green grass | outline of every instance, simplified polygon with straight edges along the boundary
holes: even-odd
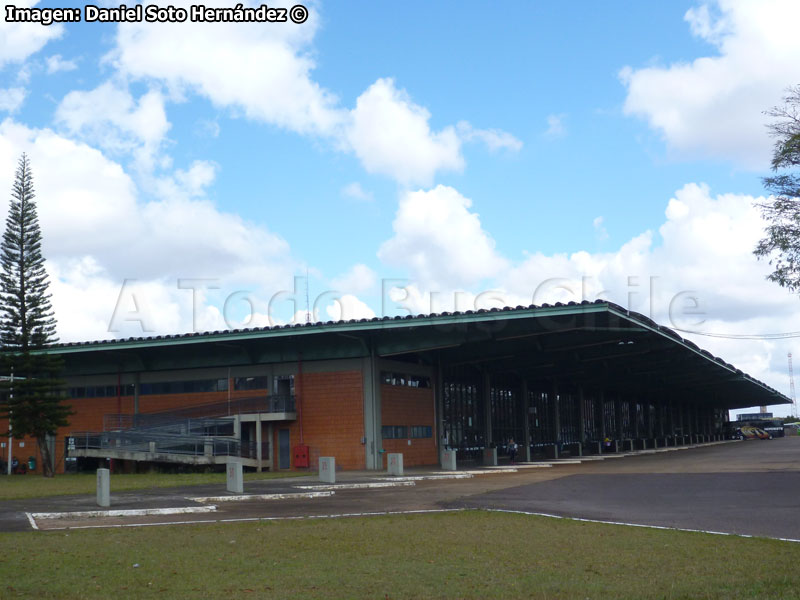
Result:
[[[80,474],[60,475],[50,478],[34,475],[3,477],[0,481],[0,501],[29,498],[64,495],[96,493],[96,474]],[[111,492],[162,487],[188,486],[206,484],[225,484],[227,474],[223,473],[196,473],[174,474],[154,473],[132,474],[111,474]],[[254,481],[274,478],[304,476],[309,474],[304,472],[267,472],[257,473],[244,473],[244,481]]]
[[[259,522],[0,534],[0,597],[55,598],[291,598],[513,598],[561,599],[672,598],[800,598],[800,544],[764,539],[754,539],[559,520],[514,514],[474,512],[270,522]]]

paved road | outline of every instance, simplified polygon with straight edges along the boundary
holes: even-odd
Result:
[[[70,526],[100,526],[183,521],[213,521],[260,518],[276,518],[452,508],[491,508],[528,511],[604,520],[785,538],[800,539],[800,523],[796,518],[800,504],[800,437],[764,441],[752,441],[649,454],[541,468],[521,469],[518,473],[478,475],[470,479],[417,481],[415,486],[377,489],[336,490],[335,495],[324,498],[216,503],[217,512],[199,514],[36,521],[42,529]],[[31,530],[25,512],[61,512],[97,509],[91,496],[0,502],[0,531]],[[201,487],[112,494],[113,509],[191,506],[202,506],[191,497],[226,494],[218,485]],[[316,483],[312,478],[247,483],[245,490],[247,494],[300,493],[296,486]],[[377,479],[375,473],[341,473],[338,481],[365,483]]]

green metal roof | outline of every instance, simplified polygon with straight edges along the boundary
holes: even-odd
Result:
[[[59,344],[47,350],[64,357],[69,375],[212,367],[312,360],[367,357],[371,354],[403,360],[440,361],[446,366],[471,365],[498,376],[510,373],[536,380],[557,378],[566,385],[577,383],[634,392],[657,388],[709,399],[731,408],[772,404],[792,403],[787,397],[648,318],[608,301],[587,302],[458,312],[291,325],[77,343]]]

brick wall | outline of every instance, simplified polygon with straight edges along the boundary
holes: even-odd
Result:
[[[381,390],[382,412],[381,410],[382,426],[405,426],[409,428],[409,436],[411,426],[430,426],[432,430],[432,438],[383,439],[383,448],[390,453],[402,453],[404,466],[430,465],[438,463],[438,457],[435,444],[434,415],[434,403],[433,390],[429,388],[416,388],[381,384]]]
[[[361,442],[364,432],[363,389],[361,371],[333,371],[320,373],[303,373],[302,384],[295,380],[296,394],[302,395],[303,433],[304,443],[310,447],[311,469],[316,470],[319,456],[335,456],[337,468],[352,470],[365,468],[365,450]],[[291,447],[300,444],[300,418],[291,424],[276,423],[274,429],[275,464],[277,469],[279,462],[278,429],[290,428]]]

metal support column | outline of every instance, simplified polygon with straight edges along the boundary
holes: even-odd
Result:
[[[560,450],[562,437],[561,434],[561,428],[558,389],[557,381],[554,378],[552,388],[553,423],[555,441],[554,454],[554,458],[558,458]]]
[[[674,401],[670,399],[667,401],[668,413],[668,419],[669,417],[668,425],[669,435],[674,438],[675,434],[675,418]]]
[[[133,414],[139,414],[139,405],[140,383],[140,373],[137,372],[135,375],[134,384],[134,397]]]
[[[268,451],[269,457],[268,461],[269,471],[275,471],[274,452],[274,433],[273,424],[274,423],[270,422],[268,428]]]
[[[600,440],[602,445],[607,435],[605,421],[605,392],[600,389],[599,396],[595,398],[596,407],[595,405],[596,413],[599,417],[600,431]],[[601,452],[602,450],[602,446],[601,444]]]
[[[623,435],[622,406],[621,394],[618,393],[614,402],[614,408],[615,426],[616,430],[615,435],[616,445],[616,451],[620,451],[620,443],[624,436]]]
[[[579,384],[578,389],[578,454],[582,457],[586,452],[586,400],[583,394],[583,386]]]
[[[530,424],[529,420],[530,410],[530,397],[527,380],[523,378],[521,382],[521,389],[523,416],[524,452],[523,456],[525,461],[528,462],[531,460],[530,437]]]
[[[262,453],[262,426],[261,415],[259,412],[257,415],[255,424],[256,428],[256,444],[257,472],[262,472],[263,465],[262,460],[263,460]]]
[[[488,448],[492,447],[493,440],[492,435],[491,387],[491,377],[487,372],[483,372],[482,379],[481,393],[483,399],[485,422],[485,432],[484,430],[485,447]]]
[[[579,410],[579,440],[582,451],[586,441],[586,416],[584,390],[582,385],[578,386]]]
[[[381,414],[380,376],[375,353],[373,348],[369,357],[364,358],[362,362],[362,372],[364,396],[364,433],[366,470],[381,470],[383,466]]]
[[[443,402],[444,391],[443,372],[441,361],[441,356],[439,356],[437,362],[434,380],[435,429],[434,435],[437,442],[437,454],[439,457],[439,464],[442,465],[442,453],[446,448],[445,439],[446,441],[446,432],[444,419]]]

